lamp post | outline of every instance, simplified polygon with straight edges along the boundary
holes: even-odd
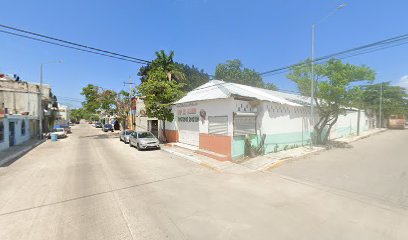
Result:
[[[314,101],[313,103],[314,95],[314,81],[315,77],[314,70],[314,62],[315,42],[315,27],[319,24],[320,24],[328,18],[333,15],[338,11],[347,6],[345,5],[347,4],[341,4],[332,12],[322,19],[316,24],[312,23],[312,36],[311,57],[311,96],[310,103],[311,107],[310,116],[311,125],[310,136],[310,147],[312,150],[313,146],[313,139],[314,121]]]
[[[62,63],[62,59],[58,61],[51,62],[45,63],[41,63],[40,68],[40,76],[39,95],[38,107],[39,123],[39,139],[41,140],[43,137],[43,123],[42,125],[43,116],[42,99],[43,93],[42,95],[43,89],[43,66],[47,64],[56,63]]]

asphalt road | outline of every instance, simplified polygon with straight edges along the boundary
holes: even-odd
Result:
[[[407,158],[408,148],[405,147],[408,131],[390,131],[356,142],[351,149],[338,149],[288,163],[269,172],[218,172],[161,151],[138,151],[120,142],[115,134],[104,133],[84,123],[73,128],[74,132],[69,138],[53,143],[48,141],[9,166],[0,169],[0,239],[144,239],[393,239],[408,239],[407,182]]]

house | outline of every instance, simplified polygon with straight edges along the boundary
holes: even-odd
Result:
[[[269,90],[216,80],[213,80],[193,90],[174,104],[172,111],[175,116],[173,122],[167,122],[165,132],[168,141],[186,144],[196,147],[198,152],[220,160],[234,160],[242,158],[245,153],[245,139],[248,138],[255,147],[260,143],[263,135],[265,139],[265,153],[270,153],[309,144],[311,135],[310,108],[310,98],[290,93]],[[356,133],[358,114],[357,109],[350,109],[345,116],[340,116],[330,135],[331,139]],[[360,127],[361,131],[367,130],[369,125],[367,116],[362,112],[360,116]],[[317,115],[315,121],[319,120]]]
[[[40,110],[39,106],[40,100],[39,95],[39,84],[22,81],[19,77],[14,77],[3,74],[0,74],[0,151],[8,148],[11,146],[20,144],[30,139],[38,136],[39,132],[39,114]],[[51,87],[48,85],[43,85],[42,92],[43,97],[41,102],[43,111],[43,123],[42,121],[44,132],[47,128],[53,117],[52,113],[54,97],[51,91]]]

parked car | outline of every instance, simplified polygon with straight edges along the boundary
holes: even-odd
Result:
[[[133,131],[134,130],[123,130],[125,131],[121,131],[119,137],[121,142],[122,140],[125,143],[129,143],[129,139],[130,135]]]
[[[102,123],[98,122],[96,124],[95,122],[95,126],[94,124],[95,128],[102,128],[102,126],[103,128]]]
[[[114,130],[112,124],[104,124],[102,128],[102,131],[107,132],[109,131],[114,132]]]
[[[153,148],[160,149],[159,141],[151,132],[145,131],[136,131],[132,133],[131,132],[129,139],[129,146],[131,147],[135,146],[139,150]]]
[[[59,125],[60,128],[64,128],[67,134],[71,134],[72,132],[71,127],[68,125]]]
[[[53,128],[51,132],[47,134],[47,138],[51,138],[51,133],[54,133],[58,135],[56,136],[60,139],[61,138],[66,138],[67,136],[67,134],[64,128]]]

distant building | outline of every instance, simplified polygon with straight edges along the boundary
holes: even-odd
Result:
[[[63,105],[58,103],[58,108],[56,118],[56,123],[61,124],[68,124],[70,121],[70,110],[69,106]]]
[[[38,83],[30,83],[22,80],[17,76],[11,76],[0,73],[0,151],[8,148],[11,146],[20,144],[30,139],[38,136],[39,132],[39,114],[43,114],[43,128],[44,132],[47,132],[48,127],[53,120],[53,113],[57,108],[56,97],[52,94],[50,85],[43,84],[42,93],[43,97],[41,102],[43,111],[40,113],[39,103],[40,104],[39,92],[40,88]]]

